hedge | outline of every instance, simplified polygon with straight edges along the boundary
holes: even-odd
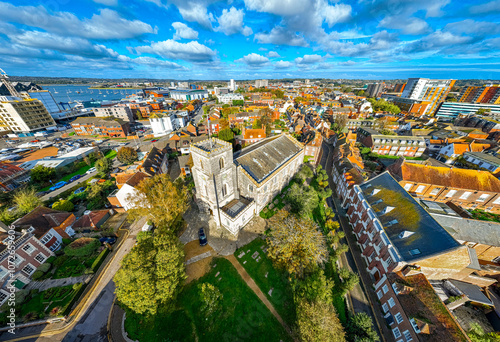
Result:
[[[60,313],[61,311],[63,317],[69,314],[73,305],[79,298],[85,289],[86,284],[81,283],[73,284],[73,288],[75,291],[72,298],[71,299],[65,306],[61,308]]]
[[[106,257],[110,251],[108,248],[105,248],[98,256],[94,261],[91,267],[92,271],[95,272],[96,272]]]

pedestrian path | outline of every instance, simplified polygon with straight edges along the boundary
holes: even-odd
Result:
[[[231,255],[224,257],[231,262],[245,282],[254,292],[264,304],[282,325],[289,334],[291,334],[291,330],[284,321],[267,298],[254,281],[233,255]]]
[[[41,281],[33,281],[29,283],[26,287],[27,290],[37,289],[40,291],[44,291],[51,288],[64,286],[71,285],[78,283],[84,283],[93,276],[91,275],[80,275],[82,276],[64,278],[60,279],[49,279]]]

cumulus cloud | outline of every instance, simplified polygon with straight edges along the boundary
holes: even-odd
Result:
[[[189,27],[185,24],[180,22],[175,22],[171,24],[174,29],[175,29],[175,33],[173,37],[174,40],[185,39],[189,39],[193,40],[194,39],[198,39],[198,32]]]
[[[283,60],[276,62],[274,65],[276,69],[285,69],[289,68],[293,66],[293,63],[292,63],[288,61],[284,61]]]
[[[385,28],[401,30],[402,33],[412,35],[420,35],[430,33],[431,29],[427,22],[419,18],[412,17],[403,19],[399,16],[388,16],[380,21],[379,26]]]
[[[461,21],[452,23],[448,23],[444,28],[445,31],[448,31],[454,34],[467,34],[477,36],[488,36],[498,34],[500,33],[500,25],[497,23],[481,21],[475,21],[471,19],[467,19]]]
[[[285,45],[306,47],[308,44],[304,38],[295,33],[289,31],[282,27],[277,26],[272,29],[269,33],[259,33],[255,34],[255,40],[259,43],[264,44],[268,44]]]
[[[184,0],[145,0],[155,4],[161,7],[168,8],[170,4],[176,6],[183,19],[190,22],[196,22],[205,27],[211,29],[214,18],[212,14],[208,12],[207,8],[210,4],[220,1],[218,0],[192,0],[188,1]]]
[[[314,55],[304,55],[303,57],[299,57],[295,59],[295,62],[299,65],[308,65],[317,63],[321,61],[322,60],[322,56],[316,54]]]
[[[373,35],[369,41],[356,44],[351,41],[342,41],[331,39],[335,37],[326,37],[320,41],[325,51],[341,56],[353,57],[354,56],[367,56],[376,54],[377,51],[384,50],[389,50],[394,48],[397,46],[398,38],[396,34],[385,31],[380,31]]]
[[[472,14],[484,14],[499,13],[500,11],[500,0],[495,0],[483,4],[472,6],[469,11]]]
[[[439,30],[435,32],[403,47],[403,51],[407,53],[414,53],[434,51],[439,50],[448,46],[463,45],[461,44],[470,43],[474,38],[467,36],[455,35],[452,33]]]
[[[231,34],[241,33],[246,36],[251,35],[253,32],[251,28],[243,24],[244,13],[244,9],[237,9],[234,7],[232,7],[228,10],[224,9],[221,16],[217,19],[219,26],[215,30],[223,33],[227,35],[233,35]]]
[[[270,58],[277,58],[281,57],[277,52],[273,51],[269,51],[267,55]]]
[[[185,67],[178,64],[174,62],[163,60],[155,59],[157,58],[147,57],[142,56],[132,59],[130,58],[126,61],[130,61],[137,64],[146,65],[151,66],[166,67],[179,70],[188,70]]]
[[[251,67],[261,67],[265,65],[269,62],[269,59],[266,57],[255,53],[251,53],[241,58],[236,60],[236,62],[241,62],[246,64]]]
[[[125,39],[137,37],[147,33],[156,33],[156,29],[153,29],[150,25],[138,20],[128,20],[121,17],[116,11],[109,9],[100,9],[100,14],[94,14],[90,19],[86,18],[81,20],[71,13],[67,12],[56,12],[52,15],[42,6],[16,6],[4,2],[0,2],[0,20],[8,22],[14,22],[28,26],[40,28],[52,33],[68,36],[75,36],[90,39]]]
[[[339,62],[338,65],[341,66],[351,66],[356,64],[357,63],[351,60],[350,60],[343,62]]]
[[[147,46],[140,46],[133,49],[138,53],[148,53],[158,55],[165,58],[176,60],[183,60],[195,62],[202,62],[212,60],[216,56],[216,52],[206,46],[201,44],[196,41],[191,41],[187,43],[181,43],[170,39],[164,41],[154,42]]]

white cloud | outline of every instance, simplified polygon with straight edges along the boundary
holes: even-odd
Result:
[[[175,33],[173,37],[174,40],[185,39],[189,39],[193,40],[194,39],[198,39],[198,32],[189,27],[185,24],[180,22],[175,22],[171,24],[174,29],[175,29]]]
[[[293,66],[293,63],[292,63],[288,61],[284,61],[283,60],[276,62],[274,65],[276,69],[285,69],[289,68]]]
[[[277,58],[281,57],[277,52],[273,51],[269,51],[267,55],[270,58]]]
[[[314,64],[319,62],[322,60],[322,56],[316,54],[314,55],[304,55],[303,57],[299,57],[295,59],[295,62],[298,64],[303,64],[301,65],[308,64]]]
[[[351,66],[356,64],[357,63],[351,60],[350,60],[343,62],[339,62],[338,65],[341,66]]]
[[[379,22],[379,26],[385,28],[401,30],[402,34],[417,35],[425,34],[430,33],[431,29],[427,22],[419,18],[411,17],[401,20],[401,16],[398,15],[394,16],[387,16]]]
[[[486,3],[470,7],[470,13],[475,14],[487,14],[496,13],[500,12],[500,0],[495,0]]]
[[[96,3],[101,4],[108,6],[117,6],[118,4],[118,0],[92,0]]]
[[[167,58],[177,60],[178,59],[195,62],[202,62],[211,60],[216,56],[216,52],[206,46],[201,44],[196,41],[191,41],[187,43],[181,43],[171,39],[163,41],[150,43],[152,44],[148,46],[140,46],[132,49],[139,53],[146,53],[155,54]]]
[[[263,47],[259,47],[258,50],[259,51],[267,51],[268,49]]]
[[[220,1],[218,0],[167,0],[145,0],[155,4],[161,7],[168,8],[170,4],[176,6],[183,19],[190,22],[196,22],[205,27],[211,29],[212,27],[212,22],[214,19],[212,13],[208,12],[207,8],[210,4]]]
[[[308,44],[304,38],[295,33],[289,31],[282,27],[275,27],[268,33],[259,33],[255,34],[255,39],[258,43],[263,44],[268,44],[285,45],[306,47]]]
[[[237,9],[234,7],[232,7],[228,10],[223,8],[222,15],[217,19],[219,26],[215,30],[223,33],[227,35],[233,35],[231,34],[241,33],[246,36],[251,35],[253,32],[251,28],[243,24],[244,13],[244,9]]]
[[[307,11],[311,4],[309,0],[244,0],[247,9],[260,12],[264,12],[273,14],[281,16],[286,16],[299,15]]]
[[[269,59],[266,57],[255,53],[251,53],[241,58],[236,60],[236,62],[241,62],[247,64],[248,66],[255,67],[261,67],[265,65],[269,62]]]
[[[448,23],[444,28],[445,32],[446,30],[455,34],[468,34],[481,37],[495,35],[500,33],[500,26],[498,23],[479,21],[475,21],[471,19],[468,19],[452,23]]]
[[[173,62],[164,60],[160,60],[155,58],[149,57],[141,57],[143,56],[132,59],[129,58],[129,62],[130,61],[137,64],[152,66],[157,66],[166,67],[174,69],[182,69],[184,70],[188,68],[185,68],[185,67]]]

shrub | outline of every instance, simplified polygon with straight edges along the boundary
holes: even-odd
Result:
[[[63,238],[62,241],[64,245],[69,245],[72,241],[72,239],[68,238]]]
[[[51,266],[51,264],[49,263],[45,263],[41,265],[40,265],[37,270],[38,272],[38,270],[44,273],[48,272],[50,270]]]
[[[25,300],[28,295],[29,295],[30,291],[25,289],[23,289],[16,292],[15,300],[15,304],[18,305],[22,304]]]
[[[65,211],[71,211],[74,209],[74,205],[71,201],[67,200],[59,200],[61,201],[57,201],[52,205],[52,209],[56,210]]]
[[[34,272],[32,276],[32,279],[36,281],[37,280],[41,279],[43,277],[44,273],[44,272],[38,270]]]
[[[109,252],[109,249],[105,248],[94,261],[92,264],[91,268],[94,272],[97,271],[97,270],[102,263],[105,258]]]
[[[53,261],[53,265],[56,267],[60,267],[69,257],[65,255],[63,255],[58,257]]]
[[[74,241],[64,249],[65,255],[70,256],[83,257],[88,256],[94,253],[100,245],[99,240],[90,238],[83,237]]]

